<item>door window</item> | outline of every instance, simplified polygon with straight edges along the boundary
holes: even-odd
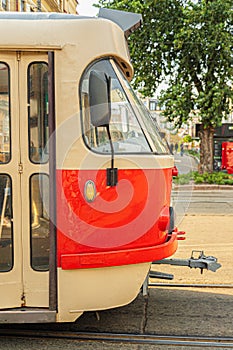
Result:
[[[11,194],[12,192],[11,177],[5,174],[1,173],[0,174],[0,271],[8,271],[12,269],[13,263],[13,256],[12,233],[12,199]],[[9,102],[10,98],[9,69],[8,65],[3,62],[0,62],[0,172],[1,172],[1,164],[9,163],[10,159],[10,109]]]
[[[47,145],[49,136],[48,123],[48,67],[47,63],[41,62],[33,62],[29,65],[28,72],[28,117],[29,139],[29,158],[32,163],[36,164],[47,163],[49,154]],[[49,200],[49,175],[36,173],[31,175],[30,180],[30,215],[31,249],[31,266],[34,270],[41,271],[49,270],[49,218],[48,214]]]
[[[33,174],[30,179],[30,198],[31,238],[31,265],[34,270],[43,271],[48,270],[49,264],[49,218],[48,214],[49,200],[49,179],[48,175],[44,174]]]
[[[7,175],[0,174],[0,179],[0,272],[6,271],[10,271],[13,266],[13,255],[12,224],[12,197],[11,192],[12,194],[11,178]]]
[[[30,161],[37,164],[44,163],[48,162],[48,144],[47,146],[49,132],[48,129],[48,67],[46,63],[40,62],[31,63],[28,69],[28,88],[29,122],[29,155]]]

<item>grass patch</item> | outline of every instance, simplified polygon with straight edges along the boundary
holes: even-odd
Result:
[[[174,183],[176,184],[183,185],[191,183],[189,182],[193,182],[196,184],[207,184],[228,185],[233,185],[233,175],[221,172],[217,172],[200,174],[197,172],[192,171],[186,174],[181,174],[174,178]]]

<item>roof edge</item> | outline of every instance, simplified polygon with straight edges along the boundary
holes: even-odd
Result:
[[[129,37],[128,36],[142,25],[142,15],[140,14],[130,12],[115,10],[103,8],[100,8],[98,16],[100,18],[108,19],[112,21],[118,25],[124,32],[126,37]]]

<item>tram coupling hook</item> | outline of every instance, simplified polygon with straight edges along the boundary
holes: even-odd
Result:
[[[205,256],[204,251],[194,250],[193,250],[190,258],[188,259],[165,259],[153,261],[152,264],[164,264],[178,266],[186,266],[192,268],[200,268],[202,274],[204,269],[214,272],[221,267],[221,264],[217,262],[217,258],[216,258],[212,256]]]

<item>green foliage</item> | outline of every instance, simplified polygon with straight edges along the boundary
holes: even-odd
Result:
[[[230,175],[226,173],[220,172],[215,172],[211,173],[206,173],[199,175],[201,174],[195,173],[194,176],[194,182],[197,184],[204,183],[213,184],[224,185],[228,184],[229,185],[233,185],[233,176]]]
[[[175,68],[168,89],[162,94],[161,101],[166,107],[165,114],[170,121],[175,121],[176,125],[180,126],[190,119],[190,113],[195,107],[199,112],[200,120],[205,128],[214,127],[221,124],[223,116],[229,113],[229,98],[233,97],[231,86],[232,82],[233,68],[233,56],[232,52],[233,32],[232,33],[233,25],[232,1],[214,0],[211,1],[203,0],[197,3],[186,1],[182,9],[182,17],[180,21],[180,27],[176,32],[173,44]]]
[[[233,176],[229,174],[221,172],[217,172],[200,174],[197,172],[190,172],[187,174],[182,174],[177,176],[179,177],[174,178],[174,183],[176,184],[183,185],[188,184],[192,181],[196,184],[207,184],[228,185],[233,185]]]
[[[157,89],[158,85],[166,79],[166,88],[161,94],[159,104],[165,107],[163,113],[167,120],[173,123],[177,129],[197,115],[204,131],[200,135],[201,143],[200,162],[200,172],[213,170],[212,148],[213,143],[211,137],[214,128],[222,124],[222,119],[229,114],[229,101],[233,99],[233,7],[232,0],[107,0],[99,0],[99,4],[96,6],[141,13],[143,17],[143,26],[129,37],[131,58],[136,73],[133,82],[134,88],[138,89],[144,96],[152,96]],[[209,133],[209,142],[201,142]]]
[[[220,125],[223,116],[229,113],[229,98],[233,98],[233,92],[231,88],[233,72],[233,19],[232,0],[204,0],[200,1],[182,0],[100,0],[97,6],[139,13],[143,15],[143,24],[141,28],[130,36],[129,42],[132,61],[135,71],[134,87],[138,89],[146,96],[152,96],[166,75],[168,86],[163,93],[159,102],[166,107],[164,114],[169,121],[173,121],[178,127],[190,119],[190,112],[197,108],[201,117],[201,122],[205,128]]]
[[[189,143],[192,142],[192,137],[189,135],[185,135],[183,138],[183,142],[185,143]]]
[[[195,172],[190,172],[186,174],[181,174],[174,178],[173,181],[176,184],[182,185],[189,184],[192,179],[193,181]]]
[[[200,153],[195,150],[186,150],[188,151],[184,153],[188,153],[188,154],[198,158],[200,158]]]

